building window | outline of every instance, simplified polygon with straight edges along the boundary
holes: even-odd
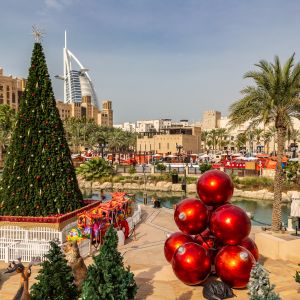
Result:
[[[13,91],[12,96],[12,103],[15,103],[15,93]]]
[[[0,91],[3,92],[3,85],[0,85]]]
[[[158,149],[161,150],[161,143],[158,143]]]
[[[167,148],[169,151],[169,143],[167,143]]]

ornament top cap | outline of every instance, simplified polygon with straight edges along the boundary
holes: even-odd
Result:
[[[32,25],[32,33],[34,37],[36,42],[39,43],[40,43],[42,39],[45,34],[46,33],[37,26],[38,25]]]

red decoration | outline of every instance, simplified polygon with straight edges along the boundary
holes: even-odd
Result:
[[[251,253],[254,257],[257,262],[259,258],[259,252],[255,242],[250,238],[248,237],[244,239],[243,239],[241,243],[240,242],[240,246],[244,247],[245,248],[251,252]]]
[[[208,252],[211,259],[211,263],[213,264],[216,256],[219,251],[222,247],[216,240],[216,239],[212,233],[209,229],[206,229],[200,234],[194,236],[194,238],[195,242],[204,247]]]
[[[211,170],[206,172],[197,180],[197,192],[200,199],[207,205],[213,206],[223,204],[229,201],[232,197],[234,188],[233,183],[230,177],[225,173],[221,171],[217,170]]]
[[[199,234],[194,237],[195,242],[202,246],[207,250],[208,250],[214,246],[214,236],[213,238],[212,234],[208,228],[203,231],[203,232]]]
[[[171,261],[175,252],[179,247],[188,242],[193,242],[193,238],[189,235],[185,234],[181,232],[175,232],[169,236],[165,242],[164,247],[164,253],[166,258],[168,262],[172,262]]]
[[[208,276],[211,270],[211,264],[209,256],[206,250],[201,246],[195,243],[186,243],[177,249],[174,255],[172,262],[172,267],[175,274],[180,280],[186,284],[191,285],[195,285],[199,284],[205,280]]]
[[[252,254],[246,249],[240,246],[224,246],[219,252],[216,257],[215,262],[216,273],[220,277],[222,281],[234,288],[242,288],[246,287],[250,277],[250,273],[255,260]]]
[[[40,177],[39,175],[35,177],[38,182],[41,178],[41,175]]]
[[[191,235],[197,234],[203,231],[207,227],[208,219],[208,214],[206,206],[199,199],[193,198],[189,198],[181,201],[176,207],[174,215],[174,219],[179,229],[183,232],[187,234],[193,234]]]
[[[249,235],[251,228],[251,223],[249,218],[243,209],[236,206],[230,204],[226,204],[218,208],[212,215],[210,221],[210,229],[215,236],[221,243],[231,245],[238,245],[245,238]]]

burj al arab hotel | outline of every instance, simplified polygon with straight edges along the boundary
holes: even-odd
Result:
[[[82,96],[91,96],[91,104],[99,109],[100,105],[92,82],[90,77],[88,73],[89,69],[85,68],[75,55],[67,48],[67,34],[65,30],[65,45],[63,49],[63,58],[64,72],[63,76],[55,76],[56,78],[64,80],[64,103],[82,103]],[[73,69],[72,63],[76,63],[78,67],[77,70]]]

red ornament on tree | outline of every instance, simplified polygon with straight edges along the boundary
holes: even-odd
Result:
[[[164,253],[166,258],[168,262],[171,262],[174,254],[179,247],[188,242],[192,242],[194,241],[192,237],[189,235],[185,234],[181,232],[175,232],[169,236],[165,242],[164,247]]]
[[[210,230],[221,243],[231,245],[238,245],[245,238],[249,235],[251,228],[251,223],[249,218],[243,209],[236,206],[230,204],[226,204],[218,208],[212,215],[210,221]]]
[[[254,257],[257,262],[259,258],[259,252],[256,244],[251,238],[247,237],[248,238],[243,239],[241,243],[239,245],[245,248],[251,252],[251,253]]]
[[[246,287],[250,277],[250,273],[255,260],[252,254],[246,249],[240,246],[226,246],[221,249],[217,255],[215,260],[215,264],[216,272],[222,281],[226,283],[230,286],[234,288],[242,288]]]
[[[38,182],[41,178],[41,175],[40,177],[39,175],[35,177]]]
[[[210,273],[211,269],[211,264],[209,256],[206,250],[201,246],[195,243],[186,243],[178,248],[174,255],[172,262],[172,267],[175,274],[180,280],[186,284],[191,285],[195,285],[199,284],[205,280]]]
[[[207,205],[213,206],[223,204],[229,201],[232,197],[234,188],[233,183],[230,177],[225,173],[221,171],[217,170],[211,170],[206,172],[197,180],[197,192],[200,199]]]
[[[181,231],[187,234],[195,235],[203,231],[207,227],[208,219],[208,214],[206,206],[199,199],[193,198],[189,198],[181,201],[176,207],[174,214],[174,219],[176,224]]]

